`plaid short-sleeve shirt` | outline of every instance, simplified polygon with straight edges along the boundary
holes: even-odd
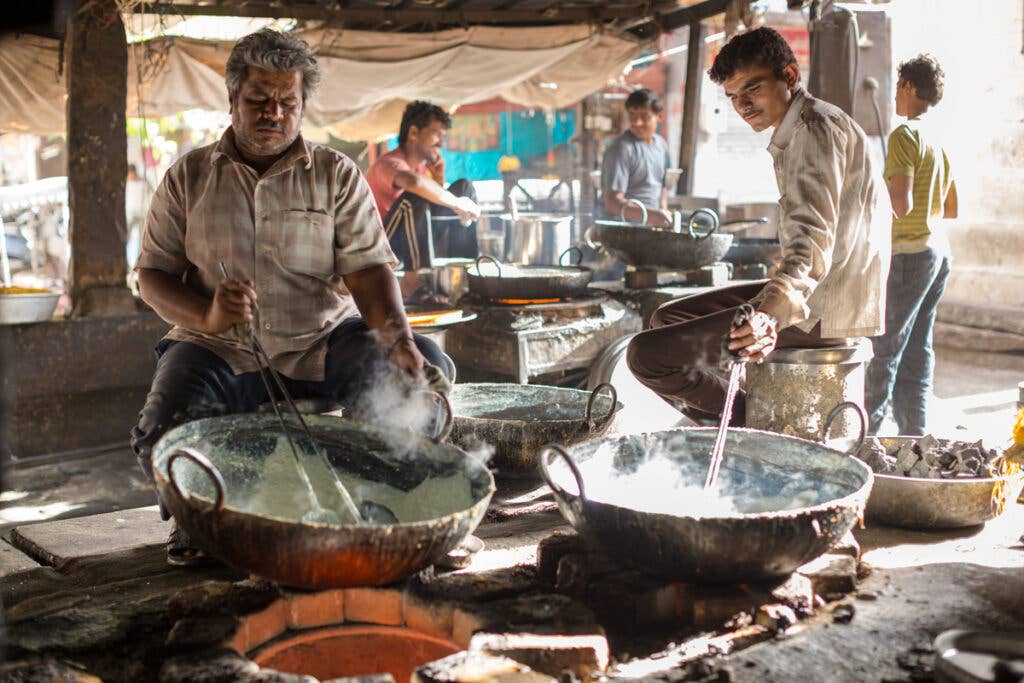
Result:
[[[374,265],[396,265],[369,187],[355,163],[332,149],[303,141],[302,137],[262,176],[240,159],[230,127],[217,143],[191,151],[176,162],[168,171],[152,198],[137,267],[156,269],[181,277],[188,286],[210,299],[223,277],[219,263],[224,263],[232,279],[252,280],[259,299],[259,338],[278,371],[296,380],[323,380],[327,337],[338,323],[358,312],[340,277]],[[258,369],[247,349],[231,330],[221,335],[208,335],[176,325],[165,338],[200,344],[223,358],[236,374]]]

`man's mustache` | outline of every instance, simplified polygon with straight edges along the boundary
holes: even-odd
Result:
[[[269,128],[277,130],[284,130],[280,123],[273,121],[265,119],[259,119],[256,124],[256,128]]]

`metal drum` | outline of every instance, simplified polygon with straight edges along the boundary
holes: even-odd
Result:
[[[748,364],[746,371],[746,427],[814,440],[821,434],[826,417],[839,403],[852,402],[863,410],[864,402],[866,367],[873,355],[870,339],[849,339],[846,345],[815,348],[784,348],[774,350],[762,364]],[[841,443],[856,437],[860,427],[856,413],[847,410],[837,421],[831,432],[832,439]]]

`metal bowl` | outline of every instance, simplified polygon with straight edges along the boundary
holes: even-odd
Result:
[[[601,384],[591,392],[553,386],[488,383],[454,384],[451,397],[453,412],[452,444],[469,451],[488,443],[495,450],[489,465],[497,471],[528,471],[535,474],[540,448],[549,443],[573,444],[603,433],[608,427],[614,414],[624,406],[617,399],[616,389],[609,384]]]
[[[446,557],[478,526],[495,489],[492,475],[484,465],[455,448],[413,435],[390,435],[367,425],[336,417],[311,415],[304,418],[326,452],[332,468],[344,478],[366,482],[368,489],[394,491],[400,496],[426,483],[430,492],[439,481],[456,477],[462,497],[440,494],[428,498],[429,510],[418,508],[403,514],[395,507],[400,523],[343,525],[304,521],[309,498],[285,476],[282,467],[270,468],[281,437],[277,419],[272,415],[246,414],[197,420],[172,429],[157,443],[153,453],[154,478],[161,497],[175,518],[200,547],[233,566],[285,585],[309,588],[385,585],[406,577]],[[296,503],[283,506],[266,498],[281,493],[292,494]],[[359,488],[352,488],[353,498],[360,498]]]
[[[16,294],[0,294],[0,324],[14,324],[43,322],[51,319],[61,294],[57,292],[47,292]]]
[[[697,509],[683,497],[701,495],[710,452],[718,430],[710,428],[680,428],[641,434],[596,438],[572,447],[545,449],[540,458],[541,473],[553,492],[564,517],[589,541],[612,557],[645,572],[676,581],[719,582],[771,581],[783,578],[831,547],[857,523],[872,485],[872,471],[862,462],[816,442],[748,429],[729,429],[717,489],[744,502],[736,511]],[[788,490],[807,491],[808,500],[789,508],[777,498]],[[641,468],[653,468],[654,476],[639,480],[634,478]],[[556,452],[561,458],[549,464],[547,457]]]
[[[947,529],[973,526],[985,523],[1002,513],[1008,504],[1013,504],[1024,486],[1024,473],[1001,477],[942,479],[928,479],[875,473],[875,484],[867,504],[865,515],[867,520],[891,526],[913,529]],[[920,437],[901,436],[897,437],[882,437],[878,439],[887,452],[891,452],[904,443],[917,441]]]

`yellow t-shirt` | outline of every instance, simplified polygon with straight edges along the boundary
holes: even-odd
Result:
[[[943,149],[930,140],[919,118],[908,120],[893,131],[889,138],[884,173],[887,182],[894,176],[910,176],[912,180],[913,209],[903,218],[894,218],[892,229],[893,253],[911,253],[924,250],[937,235],[945,201],[953,182],[948,159]]]

